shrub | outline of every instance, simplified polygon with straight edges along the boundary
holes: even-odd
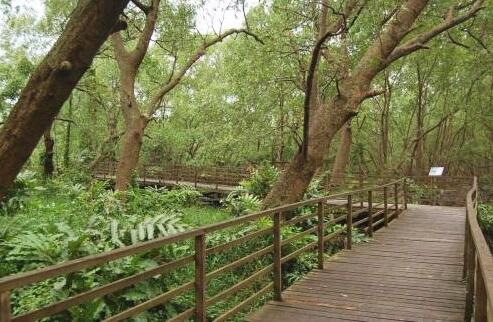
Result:
[[[28,192],[28,188],[33,187],[36,182],[35,173],[30,171],[24,171],[19,174],[14,184],[7,193],[5,198],[6,202],[0,202],[0,215],[7,215],[12,214],[19,210],[23,208],[29,195]]]
[[[261,200],[256,196],[249,193],[245,193],[231,192],[227,197],[222,203],[225,205],[227,210],[234,216],[240,216],[257,211],[260,209]]]
[[[493,204],[484,204],[479,206],[478,220],[480,225],[483,230],[484,234],[487,236],[490,241],[493,241]]]
[[[253,174],[249,179],[243,180],[240,184],[241,187],[249,193],[257,197],[262,199],[266,196],[277,179],[279,175],[279,171],[273,166],[268,164],[262,164],[259,168],[255,170]]]

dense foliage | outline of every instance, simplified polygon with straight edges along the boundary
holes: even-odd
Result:
[[[418,51],[389,65],[372,78],[371,87],[376,93],[361,100],[346,125],[350,137],[346,142],[342,132],[330,143],[317,136],[314,141],[327,148],[319,165],[304,157],[290,169],[288,163],[303,150],[303,143],[308,70],[320,28],[321,4],[316,1],[236,1],[227,9],[242,17],[234,32],[222,38],[225,29],[203,28],[200,17],[210,1],[179,1],[156,1],[157,7],[139,8],[138,1],[131,2],[123,15],[127,28],[106,42],[38,145],[0,207],[0,277],[34,269],[135,244],[258,211],[286,168],[311,180],[298,180],[303,189],[297,200],[318,197],[325,193],[339,153],[347,148],[347,161],[343,158],[341,173],[383,176],[407,175],[426,176],[430,166],[444,165],[447,175],[490,175],[493,170],[493,55],[493,10],[489,3],[470,19],[438,35]],[[0,130],[6,121],[30,76],[70,19],[77,0],[21,1],[1,0],[0,51]],[[347,26],[325,43],[317,71],[318,95],[325,103],[331,97],[351,101],[340,93],[340,83],[359,65],[375,36],[380,34],[402,1],[394,0],[365,1],[348,22],[341,12],[348,1],[330,0],[329,21],[343,17]],[[19,314],[192,254],[193,242],[183,242],[16,290],[12,294],[14,313]],[[194,188],[182,187],[175,189],[137,187],[138,166],[152,163],[158,172],[169,165],[240,166],[253,169],[251,176],[214,207],[202,203],[204,196]],[[194,279],[194,268],[190,265],[168,274],[161,274],[126,289],[71,309],[48,321],[98,321]],[[448,12],[464,14],[476,1],[432,0],[402,42],[447,20]],[[127,191],[114,191],[110,182],[92,180],[91,173],[103,159],[122,163],[134,161],[128,172],[135,175]],[[267,235],[206,258],[208,272],[272,244],[272,236]],[[269,257],[250,262],[209,282],[207,295],[214,296],[272,262]],[[136,317],[135,321],[155,321],[171,317],[193,306],[195,297],[189,292]],[[253,232],[273,226],[270,218],[208,235],[207,247],[217,246]],[[315,254],[307,253],[284,265],[284,285],[289,285],[316,265]],[[208,307],[208,318],[213,319],[264,286],[268,276],[225,300]],[[486,234],[493,239],[493,206],[481,205],[480,222]],[[282,238],[288,238],[317,223],[313,218],[282,229]],[[436,196],[438,189],[431,193],[411,179],[409,187],[415,201]],[[286,254],[316,240],[316,234],[308,234],[285,247]],[[335,239],[326,247],[329,255],[343,247],[343,239]],[[288,215],[314,214],[314,207],[303,207]],[[153,23],[145,49],[140,42],[148,24]],[[133,48],[144,50],[142,55],[118,55]],[[353,230],[354,243],[367,240],[361,232]],[[46,166],[52,156],[55,173],[47,173]],[[344,228],[337,224],[327,227],[328,233]],[[133,140],[134,146],[123,156],[124,146]],[[150,11],[157,12],[156,20],[152,22]],[[139,113],[130,115],[130,106]]]
[[[177,164],[220,164],[241,165],[266,161],[289,161],[298,149],[302,135],[303,91],[298,82],[307,64],[313,27],[306,19],[316,20],[318,13],[314,9],[299,2],[288,2],[280,0],[269,4],[262,2],[247,13],[248,26],[265,44],[243,36],[227,39],[209,50],[206,58],[200,60],[165,101],[146,131],[141,160],[146,163]],[[431,165],[444,165],[451,174],[487,173],[491,168],[491,100],[491,36],[491,8],[487,5],[483,14],[463,28],[457,28],[433,41],[432,48],[409,57],[390,67],[375,82],[375,87],[385,88],[389,93],[366,101],[358,115],[352,120],[353,140],[347,171],[373,173],[401,171],[423,175]],[[56,168],[60,170],[75,165],[85,167],[101,155],[117,159],[123,131],[122,115],[118,107],[118,73],[110,45],[104,48],[55,121],[53,129]],[[36,15],[34,11],[12,6],[3,6],[6,19],[2,29],[5,35],[1,43],[0,90],[0,123],[7,114],[34,66],[56,36],[75,2],[46,1],[43,15]],[[181,63],[196,46],[196,36],[193,32],[197,12],[203,9],[199,6],[182,4],[163,8],[163,24],[159,25],[160,37],[152,43],[140,71],[137,85],[140,95],[149,96],[157,86],[155,80],[166,78],[170,71],[169,61],[175,54]],[[360,47],[350,56],[352,65],[356,64],[381,14],[380,9],[393,1],[371,1],[351,31],[352,40]],[[330,68],[324,65],[328,69],[322,80],[330,96],[335,76]],[[35,167],[44,149],[41,144],[29,162]],[[424,15],[426,19],[442,7],[449,8],[448,1],[444,2]],[[337,144],[333,144],[332,152],[327,156],[327,166],[334,160]],[[137,10],[130,10],[131,18],[141,22]],[[419,154],[418,138],[423,137],[423,153]],[[129,38],[138,31],[131,29]],[[339,49],[333,44],[334,55]],[[421,119],[416,118],[421,107]]]
[[[255,195],[259,186],[268,185],[269,177],[258,173],[273,173],[272,167],[260,170],[244,183],[240,197],[223,209],[200,206],[197,202],[201,194],[194,189],[185,187],[172,190],[136,187],[126,192],[124,202],[120,193],[110,190],[107,182],[93,181],[85,175],[66,174],[47,181],[27,171],[20,177],[9,201],[2,205],[0,220],[0,277],[39,268],[167,235],[248,213],[254,210],[246,196],[259,200]],[[193,246],[189,242],[111,262],[98,268],[87,270],[50,280],[13,292],[14,313],[18,314],[46,305],[97,286],[156,267],[160,263],[170,261],[193,253]],[[188,280],[193,280],[193,270],[191,266],[172,273],[158,276],[127,289],[75,308],[53,318],[77,321],[99,320],[159,294]],[[267,236],[219,254],[208,256],[208,272],[234,260],[238,259],[272,243],[271,237]],[[269,262],[268,257],[243,266],[211,282],[208,290],[211,296],[240,281]],[[193,304],[193,294],[188,294],[177,298],[164,306],[136,317],[135,321],[152,321],[172,316]],[[206,239],[208,247],[219,245],[259,229],[270,227],[273,223],[268,219],[213,234]],[[302,256],[284,267],[286,285],[291,284],[316,265],[316,257],[312,252]],[[228,307],[248,297],[250,293],[246,289],[226,301],[210,307],[208,315],[212,318],[219,315]],[[284,251],[289,252],[315,240],[316,236],[309,235],[290,245]],[[283,228],[283,239],[306,229],[303,225]],[[336,241],[328,246],[328,253],[335,252],[342,246],[341,241]],[[355,243],[365,238],[356,230],[354,236]],[[307,208],[301,211],[305,214],[315,209]],[[342,227],[332,226],[327,229],[333,231]],[[257,283],[252,288],[260,287],[263,283]]]
[[[490,246],[493,250],[493,204],[483,204],[479,206],[478,220],[481,227],[487,239],[489,240]]]

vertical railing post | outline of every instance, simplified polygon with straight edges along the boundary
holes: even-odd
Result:
[[[206,257],[205,232],[195,237],[195,317],[195,321],[200,322],[206,322],[206,271],[205,267]]]
[[[12,318],[11,315],[10,293],[11,292],[8,291],[0,293],[0,322],[10,322]]]
[[[282,256],[281,245],[281,213],[275,213],[273,216],[274,232],[273,249],[274,253],[273,260],[273,265],[274,273],[273,271],[274,285],[274,299],[278,301],[282,301],[282,265],[281,260]]]
[[[383,195],[384,213],[384,226],[387,227],[388,225],[388,189],[386,185],[383,189]]]
[[[466,295],[465,312],[464,321],[471,321],[473,310],[474,295],[475,283],[475,271],[476,259],[475,248],[470,239],[470,235],[468,235],[469,241],[468,240],[469,245],[466,256],[467,256],[466,265],[467,265],[466,270]]]
[[[352,196],[350,193],[347,197],[347,212],[346,227],[347,249],[352,249]]]
[[[373,236],[373,213],[372,196],[372,192],[370,189],[368,192],[368,236],[371,237]]]
[[[399,190],[398,188],[398,184],[397,181],[394,185],[394,195],[395,213],[395,218],[398,218],[399,216],[399,198],[398,194]]]
[[[404,178],[403,181],[403,185],[404,203],[404,209],[406,209],[407,211],[408,205],[408,191],[407,178]]]
[[[317,232],[318,238],[318,268],[323,270],[324,266],[324,239],[325,235],[324,233],[325,229],[324,218],[324,202],[319,202],[318,205],[317,213],[318,219],[318,228]]]
[[[481,267],[479,263],[479,257],[476,263],[476,281],[474,303],[474,321],[487,321],[487,297],[486,290],[484,282],[484,279]]]

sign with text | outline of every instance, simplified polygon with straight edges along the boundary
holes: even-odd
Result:
[[[444,167],[431,167],[429,172],[429,176],[442,176],[444,171]]]

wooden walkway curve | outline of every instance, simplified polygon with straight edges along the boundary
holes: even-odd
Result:
[[[326,321],[463,321],[466,295],[465,285],[462,280],[465,214],[465,208],[409,205],[409,209],[389,226],[375,233],[374,237],[370,242],[357,245],[351,250],[344,251],[336,255],[326,262],[323,270],[314,270],[283,292],[283,302],[273,301],[264,306],[260,311],[247,318],[248,321],[282,322],[297,321],[311,322]]]

